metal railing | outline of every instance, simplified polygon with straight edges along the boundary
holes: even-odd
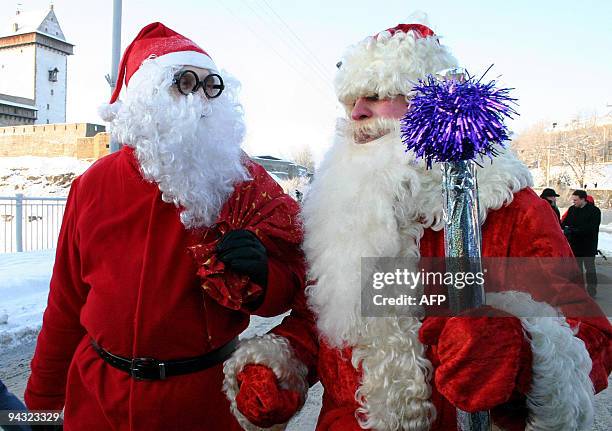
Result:
[[[42,250],[55,248],[61,225],[67,199],[63,197],[26,197],[22,194],[17,194],[13,197],[6,197],[0,196],[0,253],[5,253]]]

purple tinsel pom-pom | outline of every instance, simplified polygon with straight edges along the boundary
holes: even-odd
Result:
[[[495,89],[495,80],[485,84],[468,75],[464,83],[453,80],[441,80],[431,76],[414,87],[417,94],[411,101],[410,107],[401,121],[401,130],[402,140],[408,150],[414,151],[417,157],[425,158],[429,169],[433,162],[443,162],[467,160],[473,160],[480,156],[492,157],[496,155],[495,148],[503,145],[508,139],[508,131],[503,122],[505,116],[510,118],[517,112],[509,105],[517,100],[509,96],[510,89]]]

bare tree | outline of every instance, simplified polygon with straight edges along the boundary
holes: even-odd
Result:
[[[294,162],[303,166],[307,168],[310,172],[314,172],[315,165],[314,164],[313,156],[312,152],[309,147],[304,146],[298,150],[293,153],[293,160]]]
[[[595,164],[598,160],[602,145],[601,141],[597,137],[591,127],[580,127],[565,133],[559,133],[557,137],[559,138],[556,148],[556,156],[560,158],[562,164],[568,167],[576,184],[581,188],[584,186],[586,178],[587,172],[595,170]]]
[[[599,170],[598,163],[609,162],[612,158],[612,141],[609,142],[611,125],[599,121],[595,118],[584,119],[578,116],[562,127],[555,127],[546,123],[539,123],[523,132],[513,140],[512,146],[520,158],[531,168],[540,168],[542,175],[546,178],[545,185],[554,182],[583,187],[588,177],[598,174]],[[562,167],[561,171],[554,167]]]
[[[550,137],[546,132],[546,123],[542,122],[539,122],[530,127],[519,135],[512,141],[511,145],[521,160],[531,168],[537,168],[544,167],[546,162],[545,158],[546,156],[545,149],[550,145]]]

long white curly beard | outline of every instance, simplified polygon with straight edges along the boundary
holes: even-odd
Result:
[[[219,98],[208,100],[199,94],[184,96],[170,88],[176,67],[161,67],[152,59],[144,62],[131,79],[127,90],[125,99],[112,123],[112,134],[117,141],[133,148],[145,179],[157,183],[164,201],[182,208],[180,218],[186,229],[213,224],[223,205],[232,192],[235,184],[248,178],[247,172],[241,162],[242,153],[240,147],[245,131],[242,108],[237,98],[240,83],[227,73],[223,73],[226,88]]]
[[[308,290],[309,304],[318,317],[317,322],[319,329],[333,345],[354,344],[365,325],[361,317],[361,257],[393,257],[404,256],[419,257],[418,243],[425,227],[441,223],[441,197],[437,172],[427,171],[422,162],[417,162],[412,154],[405,154],[399,134],[399,120],[377,120],[364,128],[342,120],[339,124],[335,143],[317,172],[303,208],[305,235],[304,247],[309,267],[309,278],[318,282]],[[355,139],[362,131],[370,137],[388,131],[385,135],[366,144],[356,144]]]
[[[424,346],[418,340],[419,319],[415,317],[396,317],[378,318],[361,316],[361,257],[418,257],[420,239],[426,226],[440,223],[441,214],[439,180],[410,154],[404,152],[400,137],[398,121],[379,119],[358,124],[342,121],[338,124],[336,141],[318,171],[304,204],[303,215],[305,230],[304,248],[309,266],[309,278],[317,281],[307,292],[309,305],[317,317],[317,326],[326,343],[336,347],[351,346],[353,367],[362,370],[362,380],[355,397],[361,407],[357,410],[359,423],[364,429],[425,431],[429,428],[435,417],[435,409],[429,398],[432,392],[429,383],[432,371],[431,363],[426,359]],[[368,144],[356,144],[372,138]]]

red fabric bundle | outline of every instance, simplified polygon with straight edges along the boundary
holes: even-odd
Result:
[[[224,263],[217,258],[216,251],[217,244],[225,234],[233,230],[246,229],[255,234],[265,247],[269,258],[283,258],[284,262],[291,256],[300,257],[295,255],[296,245],[301,244],[303,235],[301,223],[296,223],[299,211],[299,205],[292,198],[285,194],[281,188],[260,166],[248,161],[245,163],[253,180],[240,183],[231,198],[224,206],[215,224],[202,232],[203,237],[200,243],[189,248],[198,265],[198,274],[202,281],[202,288],[216,301],[223,306],[237,311],[263,294],[262,287],[250,281],[248,276],[237,274],[231,271],[226,271]]]

